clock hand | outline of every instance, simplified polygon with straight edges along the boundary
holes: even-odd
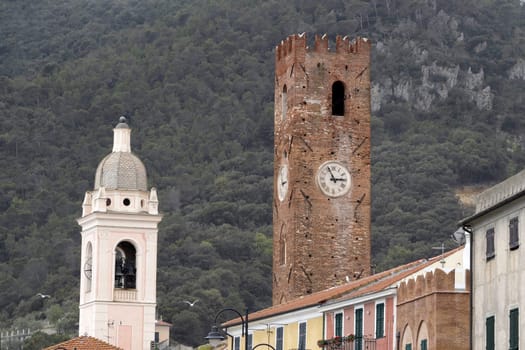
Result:
[[[334,182],[335,184],[337,181],[334,176],[329,166],[327,167],[329,174],[330,172],[331,179],[330,177],[330,181]]]

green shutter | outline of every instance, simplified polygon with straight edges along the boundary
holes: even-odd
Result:
[[[495,350],[495,320],[494,316],[493,316],[486,318],[486,350]]]
[[[361,308],[355,310],[355,343],[354,341],[355,350],[362,350],[363,338],[363,309]]]
[[[518,350],[519,344],[519,309],[515,308],[517,309],[510,310],[509,317],[510,318],[509,323],[509,349],[512,350]]]
[[[335,336],[343,337],[343,313],[338,313],[336,314],[335,315]]]
[[[405,345],[405,350],[412,350],[412,346],[411,343],[409,343]]]
[[[376,304],[376,338],[380,338],[384,337],[384,303],[379,303],[381,304]]]
[[[421,339],[421,343],[420,350],[426,350],[428,349],[427,344],[427,339],[423,339],[422,341]]]

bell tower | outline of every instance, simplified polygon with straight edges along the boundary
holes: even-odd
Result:
[[[355,280],[370,274],[370,187],[370,42],[360,37],[352,41],[346,38],[336,37],[335,48],[330,49],[328,38],[316,36],[313,48],[308,47],[306,34],[290,36],[276,47],[275,58],[275,101],[273,237],[273,305],[280,304],[304,295],[329,288],[348,280]]]
[[[146,169],[138,157],[131,152],[130,139],[131,132],[125,117],[121,117],[118,124],[114,129],[113,151],[101,160],[96,171],[94,190],[86,192],[82,208],[82,217],[77,220],[82,229],[80,301],[79,334],[92,336],[127,350],[141,350],[150,349],[150,342],[155,340],[155,312],[156,304],[157,226],[161,219],[158,210],[158,202],[156,189],[147,190],[147,182]]]

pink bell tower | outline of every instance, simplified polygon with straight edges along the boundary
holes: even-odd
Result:
[[[82,229],[80,301],[79,334],[92,336],[127,350],[147,350],[155,337],[157,242],[158,224],[161,220],[158,210],[158,201],[156,189],[152,187],[148,192],[146,170],[140,159],[131,152],[130,137],[131,132],[125,117],[121,117],[118,124],[114,129],[114,139],[112,152],[101,160],[96,171],[94,190],[86,192],[82,208],[82,217],[77,220]]]

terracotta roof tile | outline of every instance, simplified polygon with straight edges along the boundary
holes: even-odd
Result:
[[[174,325],[172,324],[162,320],[157,320],[155,323],[156,326],[168,326],[170,327]]]
[[[439,256],[431,259],[422,259],[381,272],[358,280],[349,282],[339,286],[334,287],[298,298],[283,304],[275,305],[271,307],[257,311],[248,315],[249,321],[254,321],[302,309],[321,304],[338,299],[346,299],[361,296],[380,291],[424,268],[435,263],[437,258],[443,257]],[[225,327],[237,325],[241,323],[241,318],[236,318],[221,324]],[[445,257],[450,255],[462,248],[460,247],[444,254]]]
[[[121,348],[117,347],[93,337],[87,336],[82,336],[48,347],[44,348],[43,350],[79,350],[124,350]]]

